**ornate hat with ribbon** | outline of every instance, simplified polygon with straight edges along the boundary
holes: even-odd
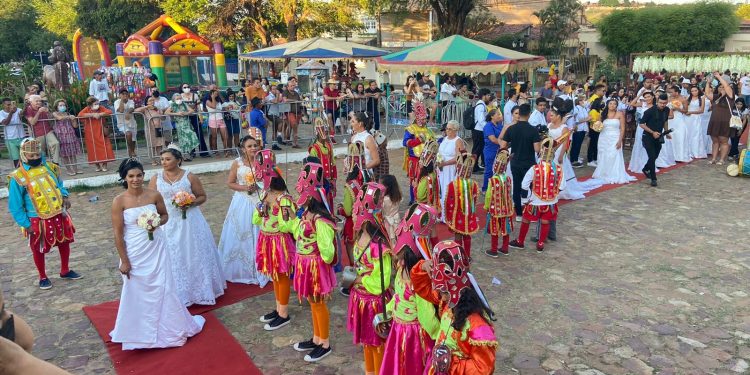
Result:
[[[435,140],[432,139],[425,142],[420,157],[419,161],[420,167],[423,167],[433,163],[438,153],[439,143]]]
[[[20,158],[23,163],[27,163],[28,161],[27,155],[35,153],[41,155],[41,143],[33,138],[26,138],[21,141],[20,147]]]
[[[385,186],[379,183],[373,182],[367,182],[360,191],[353,205],[352,215],[354,222],[354,230],[357,231],[361,229],[366,222],[371,222],[379,225],[378,215],[380,215],[386,190]]]
[[[259,146],[262,149],[264,147],[263,140],[262,132],[261,132],[260,128],[254,127],[249,127],[248,130],[248,135],[249,135],[258,142]]]
[[[399,253],[408,246],[412,251],[428,260],[430,249],[420,248],[421,246],[417,241],[416,236],[422,237],[428,236],[436,223],[438,215],[438,211],[433,207],[429,205],[421,203],[417,203],[410,206],[395,232],[396,236],[396,244],[394,248],[395,254]]]
[[[555,143],[556,143],[554,139],[550,137],[545,137],[547,138],[542,139],[541,143],[540,156],[540,162],[551,162],[554,158],[556,150],[559,145],[556,146]]]
[[[424,126],[427,122],[427,111],[425,105],[422,101],[414,100],[412,102],[413,110],[415,118],[415,122],[417,125]]]
[[[475,160],[474,156],[466,152],[463,152],[456,156],[456,160],[457,176],[461,178],[470,178],[475,164]]]
[[[503,149],[498,152],[496,156],[492,167],[494,175],[500,175],[506,172],[507,166],[509,162],[510,158],[510,154],[507,149]]]
[[[471,286],[471,282],[469,278],[470,262],[466,256],[463,249],[459,244],[452,240],[447,240],[439,242],[434,248],[432,255],[432,268],[431,277],[433,289],[439,292],[448,294],[450,296],[448,304],[451,308],[455,307],[459,300],[463,291]]]
[[[314,128],[316,136],[319,140],[324,140],[322,141],[328,140],[329,136],[329,127],[327,122],[321,117],[317,117],[314,121]]]
[[[353,142],[348,145],[348,150],[346,159],[344,161],[344,168],[346,175],[352,172],[355,165],[359,166],[359,170],[362,171],[365,169],[365,148],[363,142]]]
[[[264,149],[257,152],[255,156],[254,172],[256,180],[260,180],[263,184],[263,188],[269,188],[272,177],[280,177],[281,175],[276,166],[275,154],[269,149]]]
[[[318,163],[306,163],[300,172],[296,185],[296,189],[299,194],[299,198],[297,200],[297,205],[304,205],[311,198],[312,198],[322,203],[324,197],[321,196],[319,188],[322,186],[323,176],[323,166]]]

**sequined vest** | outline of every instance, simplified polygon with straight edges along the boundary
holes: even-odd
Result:
[[[532,191],[536,197],[543,201],[552,201],[558,196],[560,189],[560,185],[562,181],[562,169],[557,166],[557,164],[548,162],[541,162],[533,166],[533,170],[534,174],[532,186]]]
[[[57,183],[57,177],[59,174],[59,167],[53,163],[45,163],[40,166],[31,168],[27,170],[22,166],[10,173],[9,178],[13,179],[21,186],[25,187],[38,217],[42,219],[49,219],[61,213],[63,206],[63,198]]]

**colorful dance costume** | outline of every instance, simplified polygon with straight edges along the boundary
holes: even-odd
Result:
[[[347,176],[347,181],[344,187],[344,194],[343,201],[338,210],[337,214],[344,217],[344,225],[343,234],[344,240],[349,247],[354,241],[353,217],[352,214],[355,201],[364,183],[370,179],[367,170],[363,168],[365,162],[364,149],[362,143],[358,142],[349,144],[347,157],[344,162],[344,169]]]
[[[518,238],[510,243],[511,247],[523,249],[530,221],[541,221],[541,227],[536,248],[540,252],[544,250],[544,243],[549,232],[550,222],[557,219],[557,205],[559,192],[565,188],[566,182],[563,175],[563,169],[553,161],[556,149],[558,146],[552,138],[548,137],[543,140],[540,161],[527,172],[521,185],[524,190],[531,191],[529,201],[524,208],[522,220]]]
[[[421,167],[419,161],[425,143],[436,138],[430,129],[426,127],[427,114],[424,104],[418,101],[414,101],[415,123],[405,128],[404,136],[402,143],[405,148],[404,161],[404,168],[410,180],[410,190],[411,202],[414,201]]]
[[[436,212],[441,212],[441,196],[439,180],[434,169],[434,164],[438,151],[438,142],[433,140],[428,140],[423,146],[418,162],[421,176],[421,169],[430,168],[434,170],[418,178],[418,183],[416,189],[416,202],[434,207]],[[437,244],[437,235],[436,226],[432,226],[430,236],[432,244]]]
[[[492,325],[488,317],[478,313],[473,313],[468,316],[462,329],[457,330],[453,327],[454,317],[454,309],[459,302],[462,291],[473,287],[486,307],[486,301],[474,278],[469,272],[469,258],[465,256],[461,247],[455,241],[442,241],[435,247],[432,257],[433,264],[431,275],[422,270],[423,260],[413,267],[411,273],[412,284],[416,293],[421,297],[439,307],[440,312],[440,328],[431,356],[426,374],[433,375],[486,375],[494,373],[495,363],[495,353],[499,345]],[[443,302],[439,293],[450,295],[448,303]],[[453,260],[452,265],[440,259],[449,258]]]
[[[410,206],[396,230],[395,234],[397,239],[396,248],[396,254],[400,252],[400,246],[408,245],[414,251],[422,255],[425,259],[429,259],[433,246],[437,244],[436,238],[430,236],[437,223],[439,211],[430,205],[420,203]]]
[[[281,231],[292,234],[296,240],[296,258],[294,264],[294,281],[293,285],[298,294],[299,299],[306,298],[311,305],[313,328],[313,339],[295,344],[295,349],[299,351],[313,350],[304,359],[309,362],[316,361],[323,357],[315,354],[323,349],[326,355],[331,351],[330,347],[326,348],[329,338],[329,312],[326,302],[336,284],[336,278],[332,265],[335,260],[334,240],[335,236],[335,223],[314,213],[308,212],[307,207],[300,218],[294,217],[285,221],[281,218],[279,222]],[[307,163],[300,172],[296,188],[300,196],[296,203],[302,206],[308,206],[308,200],[324,201],[325,193],[321,186],[323,178],[323,166],[316,163]]]
[[[354,231],[364,233],[365,222],[380,228],[381,233],[375,235],[366,247],[362,247],[356,242],[354,246],[354,255],[357,274],[361,279],[361,283],[356,283],[350,288],[350,292],[347,316],[347,330],[353,334],[353,343],[364,345],[365,372],[369,374],[379,373],[382,361],[384,340],[376,333],[373,320],[377,314],[383,313],[385,307],[383,301],[391,298],[390,284],[392,271],[390,248],[385,230],[382,226],[382,220],[375,217],[382,208],[382,201],[386,189],[382,184],[371,182],[365,185],[358,195],[354,210]]]
[[[61,277],[70,279],[81,278],[68,268],[70,252],[70,243],[74,242],[75,229],[71,220],[64,208],[64,200],[69,195],[60,178],[60,170],[58,165],[42,158],[30,160],[26,157],[30,154],[41,155],[41,144],[33,138],[27,138],[22,141],[20,148],[21,166],[8,175],[9,197],[8,208],[16,224],[23,228],[24,236],[28,237],[33,259],[38,271],[40,280],[40,287],[47,290],[51,285],[45,271],[45,254],[49,252],[53,246],[57,246],[61,257]]]
[[[315,141],[308,149],[308,153],[310,157],[315,157],[319,159],[324,171],[324,178],[328,180],[333,188],[335,189],[337,177],[337,167],[335,162],[332,143],[330,141],[328,134],[328,127],[326,122],[322,118],[318,117],[315,121],[315,127],[316,137]]]
[[[434,305],[416,294],[409,278],[402,269],[397,269],[394,285],[394,295],[386,307],[389,317],[392,317],[390,331],[385,345],[383,361],[380,372],[381,375],[400,375],[423,374],[429,363],[430,354],[439,329],[439,321],[436,315]],[[424,205],[413,205],[399,225],[395,252],[400,255],[402,251],[410,251],[426,259],[430,259],[431,246],[427,249],[421,248],[416,239],[417,233],[429,233],[430,228],[434,226],[437,218],[437,212],[432,207]]]
[[[504,254],[508,254],[509,237],[513,230],[514,206],[512,199],[512,181],[511,176],[506,175],[506,170],[509,159],[509,151],[504,149],[499,151],[493,163],[493,171],[494,175],[488,181],[488,186],[485,197],[484,207],[487,213],[487,223],[486,228],[487,232],[491,237],[491,253],[497,254],[498,246],[498,237],[502,237],[503,241],[500,251]]]
[[[475,161],[474,157],[471,154],[463,153],[456,156],[457,178],[449,184],[445,202],[446,208],[446,223],[456,235],[456,241],[461,243],[467,254],[470,258],[471,250],[471,236],[479,231],[476,210],[476,203],[479,192],[478,184],[470,178]]]
[[[290,294],[290,276],[295,257],[295,244],[291,234],[281,232],[281,223],[288,221],[291,217],[284,218],[284,210],[286,209],[288,215],[293,216],[296,209],[291,195],[284,193],[280,194],[272,202],[267,201],[267,191],[257,208],[253,212],[252,223],[260,227],[260,232],[256,248],[256,267],[262,273],[272,279],[276,301],[276,309],[260,318],[266,324],[263,329],[271,331],[282,327],[288,324],[289,318],[287,313]],[[271,150],[260,150],[256,156],[255,169],[259,177],[263,179],[263,185],[269,188],[272,177],[281,178],[281,173],[276,169],[274,156]]]

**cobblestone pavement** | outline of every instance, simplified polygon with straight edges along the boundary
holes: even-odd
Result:
[[[497,315],[496,332],[501,344],[497,357],[496,374],[747,374],[750,359],[750,250],[746,239],[750,223],[747,188],[750,180],[727,177],[721,168],[698,161],[663,175],[655,189],[642,182],[608,191],[561,207],[557,242],[549,243],[543,255],[529,250],[512,252],[511,256],[494,259],[481,255],[480,245],[489,246],[489,240],[475,239],[475,273]],[[54,289],[40,291],[31,256],[7,212],[5,201],[1,211],[0,280],[9,308],[28,319],[38,336],[33,354],[78,374],[114,373],[103,343],[80,308],[118,298],[121,286],[109,219],[109,203],[122,189],[113,187],[73,193],[71,212],[78,228],[70,264],[87,278],[69,283],[53,277]],[[258,366],[267,374],[353,374],[363,368],[361,350],[353,346],[344,326],[346,299],[336,294],[331,304],[333,354],[317,365],[306,364],[290,344],[310,337],[309,307],[293,303],[290,309],[293,324],[273,333],[264,332],[257,318],[274,306],[272,293],[216,310],[217,316],[242,344]],[[224,186],[225,174],[201,175],[210,199],[203,209],[215,235],[219,234],[232,195]],[[391,151],[391,170],[402,178],[400,151]],[[47,258],[50,275],[59,268],[59,258],[52,252]],[[102,198],[96,204],[87,200],[95,194]],[[589,174],[593,171],[584,167],[578,173]]]

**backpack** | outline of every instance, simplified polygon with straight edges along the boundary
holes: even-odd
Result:
[[[465,109],[463,113],[463,125],[466,130],[474,130],[476,125],[475,116],[475,109],[480,103],[483,105],[485,104],[480,100],[474,105]]]

